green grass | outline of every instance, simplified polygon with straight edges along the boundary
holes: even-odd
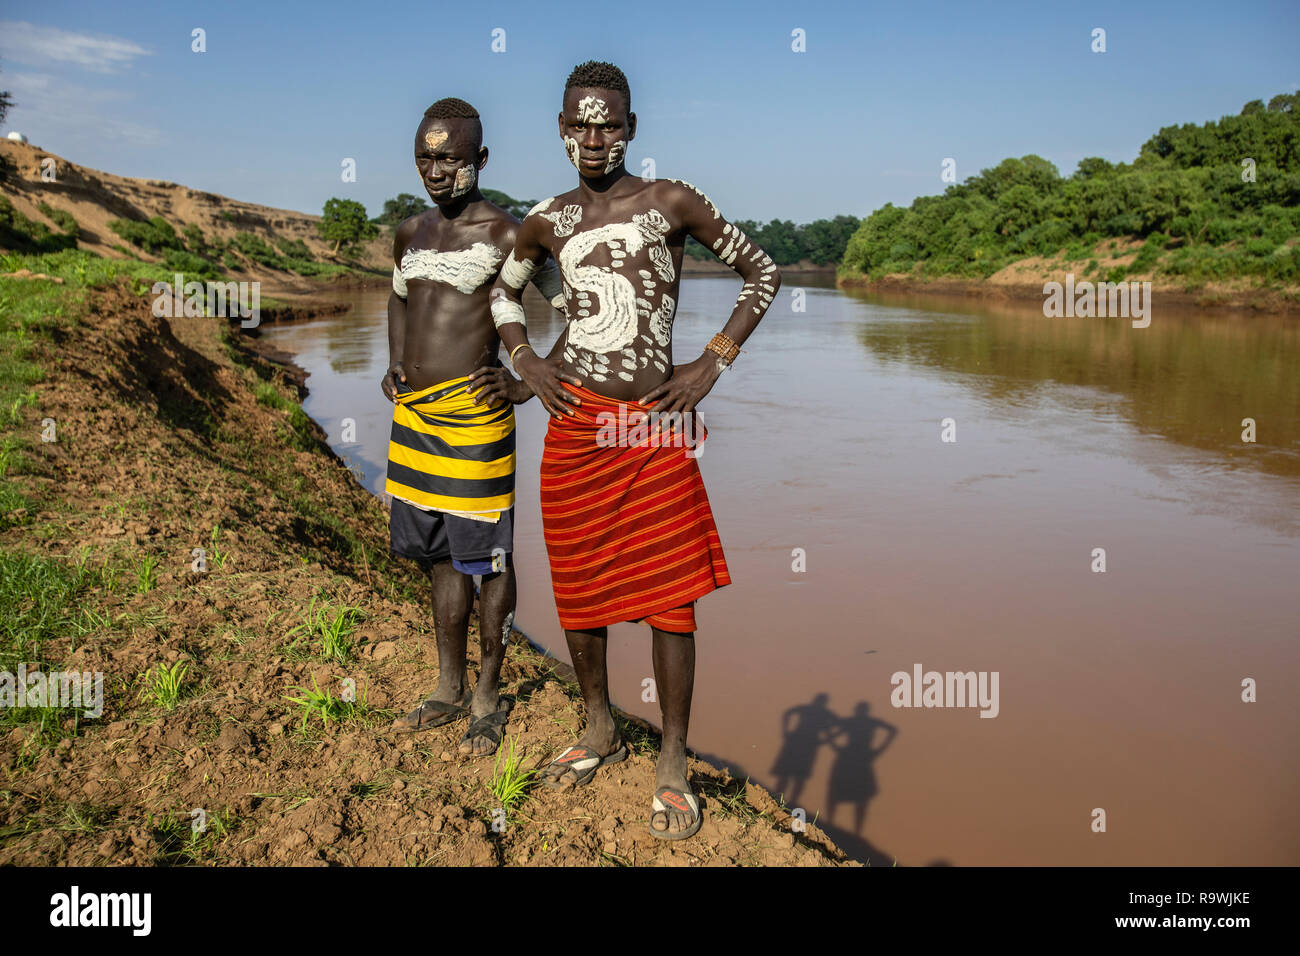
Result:
[[[83,599],[92,588],[102,585],[105,573],[82,562],[77,563],[0,549],[0,669],[13,671],[18,663],[39,664],[46,663],[54,650],[53,660],[61,660],[70,633],[83,632],[94,622],[83,606]]]
[[[179,702],[184,686],[185,679],[188,673],[188,662],[179,660],[170,668],[160,663],[152,670],[146,672],[140,677],[143,684],[140,696],[142,700],[149,702],[154,706],[166,710],[173,710]]]
[[[0,271],[11,272],[22,268],[64,279],[64,287],[25,280],[0,280],[1,283],[16,287],[20,290],[33,291],[43,286],[53,291],[56,297],[70,286],[74,289],[94,288],[110,284],[120,277],[134,278],[145,282],[170,281],[174,278],[164,265],[132,259],[107,259],[82,250],[69,249],[51,253],[0,255]]]
[[[222,533],[223,532],[219,524],[212,529],[210,548],[212,553],[212,564],[219,568],[224,568],[229,556],[228,552],[221,551],[218,544]]]
[[[7,197],[0,195],[0,248],[21,249],[33,252],[44,252],[60,250],[75,246],[77,236],[73,235],[53,233],[45,224],[28,218],[15,208]]]
[[[299,730],[305,734],[311,718],[315,717],[321,721],[322,729],[326,729],[330,724],[364,720],[371,713],[368,703],[368,688],[362,688],[356,701],[349,702],[336,697],[328,690],[322,690],[313,675],[311,689],[298,686],[289,689],[301,692],[301,696],[297,697],[285,696],[285,699],[298,705],[301,720]]]
[[[79,230],[78,224],[72,214],[65,210],[52,208],[48,203],[42,202],[38,205],[39,211],[47,218],[56,223],[64,233],[76,236]]]
[[[201,830],[196,828],[191,817],[173,813],[160,817],[146,814],[146,822],[159,846],[158,858],[155,862],[161,865],[198,864],[210,861],[216,855],[217,847],[236,827],[236,820],[228,810],[206,814],[205,827]]]
[[[724,784],[716,779],[703,779],[698,785],[698,791],[700,795],[708,798],[715,814],[736,818],[744,825],[752,823],[762,815],[750,804],[745,794],[749,781],[747,777],[744,783],[734,779]]]
[[[535,769],[524,770],[522,766],[524,755],[516,752],[517,738],[508,738],[498,750],[492,777],[489,784],[489,788],[499,807],[507,816],[527,798],[537,772]]]
[[[286,412],[288,419],[288,439],[293,446],[302,450],[311,451],[319,445],[309,417],[298,402],[285,397],[277,386],[271,382],[262,381],[255,384],[253,388],[256,399],[262,405]]]
[[[313,597],[310,606],[301,616],[301,622],[290,630],[286,636],[294,639],[289,646],[293,648],[303,639],[314,645],[313,651],[324,659],[344,664],[351,659],[354,643],[351,637],[363,613],[359,607],[344,605],[335,606],[322,602],[318,605],[318,597]]]
[[[151,555],[143,555],[134,567],[137,583],[137,593],[143,594],[153,590],[157,582],[157,576],[156,572],[158,563],[156,558]]]

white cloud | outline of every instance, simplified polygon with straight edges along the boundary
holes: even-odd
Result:
[[[6,127],[21,129],[33,142],[57,152],[85,147],[91,139],[104,140],[133,146],[150,148],[161,144],[163,137],[158,129],[111,116],[110,111],[120,113],[120,105],[128,99],[123,92],[102,87],[92,88],[67,83],[52,75],[17,73],[3,76],[3,85],[12,93],[15,104],[6,121]]]
[[[131,66],[137,57],[151,55],[150,51],[131,41],[115,37],[77,33],[21,21],[0,21],[0,49],[5,57],[19,62],[39,64],[50,61],[75,65],[92,72],[103,73],[120,72]]]

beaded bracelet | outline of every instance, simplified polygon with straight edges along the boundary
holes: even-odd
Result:
[[[741,350],[734,341],[724,334],[720,332],[715,334],[706,347],[706,350],[712,351],[719,356],[729,367]]]

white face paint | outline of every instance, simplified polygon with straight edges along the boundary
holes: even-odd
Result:
[[[431,151],[437,151],[447,140],[449,135],[447,131],[443,129],[434,128],[426,131],[424,139],[426,147]]]
[[[607,158],[605,169],[606,174],[610,173],[622,163],[625,157],[627,144],[626,141],[618,141],[611,146]]]
[[[577,113],[578,120],[583,123],[596,123],[603,124],[607,122],[609,115],[608,107],[604,100],[593,96],[583,97],[579,102]]]
[[[566,136],[564,140],[567,155],[570,161],[576,169],[581,169],[579,162],[579,146],[577,140],[572,137]]]
[[[452,286],[462,293],[469,294],[495,278],[503,256],[498,248],[488,243],[478,242],[469,248],[447,252],[425,249],[408,249],[401,259],[401,275],[405,283],[413,279],[439,282]]]
[[[453,198],[466,194],[473,189],[477,181],[477,169],[471,164],[458,169],[455,177],[451,194]]]

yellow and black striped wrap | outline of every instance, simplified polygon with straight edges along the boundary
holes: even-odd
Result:
[[[386,492],[423,509],[479,515],[492,521],[515,503],[515,421],[512,404],[505,402],[490,406],[476,405],[467,390],[468,377],[460,377],[417,391],[397,392],[389,450]]]

